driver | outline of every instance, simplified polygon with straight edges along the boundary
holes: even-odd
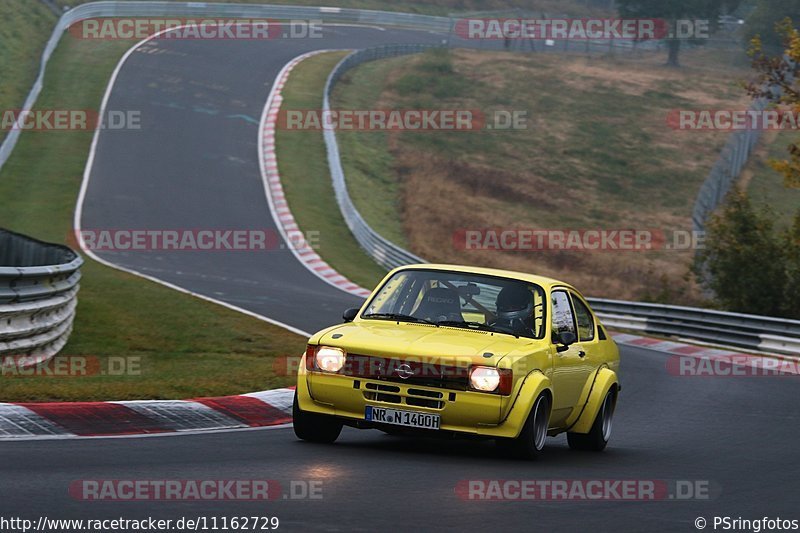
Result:
[[[499,292],[496,301],[496,319],[491,325],[509,328],[514,331],[517,335],[526,336],[532,336],[533,332],[533,299],[532,294],[528,289],[521,285],[512,285],[504,288]]]

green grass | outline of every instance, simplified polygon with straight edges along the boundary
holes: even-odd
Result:
[[[749,101],[737,83],[750,75],[744,54],[740,59],[728,51],[701,49],[682,53],[682,69],[664,68],[662,52],[615,57],[463,51],[439,51],[361,65],[344,76],[334,95],[333,107],[348,109],[481,109],[491,122],[495,110],[527,111],[529,128],[523,130],[460,132],[346,132],[339,135],[345,173],[355,203],[369,224],[381,233],[431,261],[456,262],[535,272],[571,280],[592,295],[633,299],[654,299],[702,303],[701,295],[687,278],[691,252],[659,252],[618,254],[556,253],[543,254],[468,252],[454,248],[451,235],[462,228],[511,227],[609,229],[654,229],[669,233],[691,227],[690,215],[695,196],[727,138],[727,134],[673,131],[665,124],[670,110],[746,106]]]
[[[287,201],[301,230],[305,232],[319,231],[319,247],[317,251],[330,265],[352,281],[366,288],[371,288],[387,273],[363,252],[345,224],[335,199],[331,181],[322,131],[312,130],[291,130],[279,129],[276,133],[276,150],[280,174]],[[311,57],[298,65],[293,71],[284,90],[283,110],[298,110],[321,109],[323,88],[329,72],[347,52],[332,52]]]
[[[87,260],[84,266],[75,329],[62,354],[104,358],[124,356],[141,357],[142,375],[56,378],[0,377],[0,398],[4,401],[100,400],[150,398],[170,399],[249,392],[292,384],[293,378],[274,371],[277,356],[301,354],[306,340],[283,329]],[[66,242],[71,229],[72,216],[92,136],[84,132],[25,132],[0,177],[0,226],[53,242]],[[41,108],[97,109],[113,68],[130,43],[78,41],[67,35],[57,50],[47,72],[46,85],[37,106]]]
[[[753,201],[768,206],[776,216],[777,227],[783,229],[789,227],[792,223],[795,215],[800,207],[800,189],[786,187],[783,176],[769,166],[768,161],[772,159],[789,159],[788,144],[800,142],[800,136],[792,132],[783,132],[771,133],[767,132],[762,138],[763,147],[756,150],[747,165],[744,174],[750,173],[750,178],[747,186],[747,190]]]
[[[387,134],[383,132],[359,131],[340,131],[336,133],[351,198],[361,214],[379,234],[401,247],[407,247],[406,236],[402,226],[401,183],[394,168],[394,159],[387,150]],[[352,75],[345,78],[336,86],[331,104],[333,109],[352,110],[366,110],[375,108],[381,94],[386,88],[390,74],[402,64],[402,57],[367,63],[354,70]]]
[[[0,110],[17,109],[21,108],[38,72],[39,59],[56,21],[55,15],[40,1],[22,0],[1,0],[0,5],[0,71],[2,78],[0,85]],[[6,136],[6,131],[0,131],[0,142]]]

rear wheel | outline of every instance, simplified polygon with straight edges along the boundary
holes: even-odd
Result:
[[[533,459],[541,455],[546,440],[550,413],[550,402],[547,393],[542,393],[537,399],[519,436],[514,439],[500,439],[496,441],[502,452],[511,454],[516,457],[527,459]]]
[[[343,424],[333,417],[306,412],[302,411],[299,406],[296,392],[295,391],[293,406],[293,426],[295,434],[299,439],[312,442],[323,443],[333,443],[337,439],[341,432]]]
[[[607,394],[600,409],[589,433],[588,434],[568,433],[567,437],[570,448],[576,450],[601,451],[606,447],[611,435],[613,417],[616,401],[616,390],[612,388]]]

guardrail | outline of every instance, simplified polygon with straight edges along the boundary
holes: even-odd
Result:
[[[594,310],[607,326],[659,335],[676,336],[754,350],[800,355],[800,321],[693,308],[593,298],[588,298]],[[344,219],[357,241],[367,254],[383,267],[392,268],[413,263],[424,263],[425,260],[388,241],[372,229],[359,213],[348,193],[346,181],[334,129],[326,129],[324,134],[335,195]],[[330,97],[335,84],[346,71],[367,61],[422,52],[432,47],[428,45],[389,45],[354,52],[343,59],[330,74],[324,90],[323,111],[330,112]]]
[[[316,20],[332,23],[390,26],[436,32],[447,34],[445,41],[449,45],[456,41],[463,46],[503,49],[503,40],[459,40],[454,28],[460,18],[455,16],[445,17],[396,12],[330,7],[314,7],[281,5],[158,1],[99,1],[82,4],[66,12],[60,17],[42,54],[38,75],[22,107],[23,114],[32,109],[42,89],[47,65],[65,31],[78,21],[91,18],[114,17],[164,17],[299,20]],[[564,40],[558,45],[546,39],[532,40],[520,40],[514,39],[511,49],[537,51],[581,51],[589,53],[593,51],[631,50],[658,47],[658,43],[636,43],[624,40],[588,41],[572,45],[569,40]],[[0,170],[11,155],[21,133],[21,129],[10,129],[0,145]]]
[[[590,298],[589,300],[594,310],[608,327],[639,331],[653,334],[691,338],[727,346],[732,346],[761,351],[796,355],[800,355],[800,321],[687,307]]]
[[[81,275],[79,270],[84,260],[76,253],[65,246],[46,243],[8,231],[0,229],[0,364],[4,357],[14,356],[16,365],[23,366],[44,361],[56,355],[65,345],[72,330]]]
[[[342,165],[335,130],[331,128],[325,128],[324,133],[329,165],[336,199],[348,227],[366,253],[384,268],[390,269],[406,264],[426,262],[424,260],[387,240],[372,229],[361,216],[349,195]],[[419,53],[435,47],[429,45],[405,45],[389,45],[361,50],[351,53],[338,63],[329,76],[325,86],[323,98],[323,113],[330,113],[330,99],[334,86],[345,72],[365,62],[385,58]]]
[[[46,67],[62,36],[70,26],[81,20],[98,17],[212,17],[246,19],[308,20],[320,20],[324,22],[332,22],[403,27],[439,32],[451,32],[453,20],[449,18],[396,12],[375,11],[330,7],[306,7],[302,6],[191,2],[149,1],[99,1],[80,5],[64,13],[58,21],[42,54],[38,75],[23,105],[23,112],[28,112],[33,108],[43,86]],[[0,170],[9,158],[22,130],[11,128],[0,146]]]

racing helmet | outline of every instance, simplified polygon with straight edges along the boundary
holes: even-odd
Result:
[[[530,329],[532,321],[533,301],[531,292],[522,285],[511,285],[502,289],[499,293],[496,300],[496,312],[497,322],[506,324],[517,329],[521,327]]]

